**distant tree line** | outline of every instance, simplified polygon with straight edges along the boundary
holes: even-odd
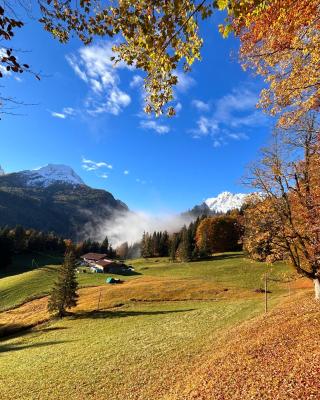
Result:
[[[187,226],[183,226],[181,230],[173,234],[169,235],[167,231],[150,233],[144,233],[141,242],[141,256],[145,258],[154,257],[169,257],[173,261],[190,261],[200,258],[207,257],[216,252],[233,251],[241,250],[241,238],[243,230],[241,223],[241,212],[234,211],[226,215],[214,216],[201,216]]]
[[[0,229],[0,267],[5,267],[11,264],[13,254],[19,254],[31,252],[50,252],[64,254],[66,247],[66,241],[52,232],[48,233],[34,230],[35,229],[26,229],[21,226],[17,226],[14,228],[4,227]]]
[[[105,254],[110,258],[114,258],[117,256],[116,252],[111,245],[107,236],[106,236],[104,240],[101,242],[93,240],[90,238],[76,244],[75,246],[75,250],[74,250],[76,255],[79,256],[83,254],[92,252],[95,253],[101,253]]]
[[[71,241],[61,237],[52,232],[44,232],[33,229],[27,229],[21,226],[17,226],[13,228],[7,227],[0,228],[0,268],[4,268],[8,266],[12,263],[12,258],[15,254],[36,253],[52,253],[62,255],[64,255],[71,246]],[[118,257],[117,253],[112,247],[109,242],[108,237],[107,237],[101,242],[95,241],[89,238],[83,241],[73,245],[73,251],[76,257],[85,253],[94,252],[103,253],[112,258]]]

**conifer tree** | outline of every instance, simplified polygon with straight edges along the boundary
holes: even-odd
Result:
[[[109,252],[109,241],[107,235],[101,244],[100,249],[101,252],[107,254],[108,256]]]
[[[169,236],[167,231],[165,231],[161,233],[160,242],[159,247],[160,245],[160,250],[159,250],[161,258],[162,257],[167,257],[169,254],[169,247],[170,243]]]
[[[184,226],[181,231],[181,239],[178,250],[178,256],[181,261],[187,262],[191,260],[192,252],[192,247],[191,238],[188,229]]]
[[[180,234],[178,233],[174,233],[171,240],[170,245],[170,257],[171,261],[175,261],[176,260],[176,256],[177,250],[179,246],[180,240]]]
[[[77,290],[78,286],[76,276],[76,260],[74,251],[75,250],[71,247],[67,249],[63,263],[59,269],[58,276],[56,283],[55,283],[50,296],[48,304],[48,308],[49,312],[55,314],[61,318],[66,315],[66,310],[72,307],[76,306],[78,297]]]

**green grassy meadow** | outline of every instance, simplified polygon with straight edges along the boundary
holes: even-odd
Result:
[[[263,313],[265,295],[254,290],[263,286],[263,277],[266,270],[275,280],[270,283],[270,307],[274,306],[288,295],[287,286],[279,281],[283,274],[290,272],[289,267],[281,263],[272,267],[245,259],[241,253],[228,253],[215,256],[211,260],[188,263],[169,263],[167,259],[136,260],[131,263],[138,274],[130,277],[121,277],[127,282],[113,286],[104,284],[106,275],[94,274],[78,274],[80,287],[103,285],[108,302],[113,298],[123,301],[116,307],[110,307],[106,301],[97,312],[92,307],[92,296],[97,296],[99,288],[86,289],[80,297],[80,307],[75,310],[73,315],[62,320],[54,320],[38,326],[30,332],[3,339],[0,343],[0,390],[4,399],[106,399],[110,400],[145,399],[168,399],[179,386],[187,386],[192,378],[193,369],[217,344],[229,329]],[[28,298],[42,295],[49,291],[56,274],[56,266],[46,266],[22,274],[0,279],[0,292],[2,307],[7,308],[22,303]]]
[[[273,278],[280,278],[290,270],[284,263],[279,263],[272,267],[262,263],[253,262],[244,258],[241,253],[227,253],[215,256],[211,260],[188,263],[171,263],[167,258],[130,260],[130,264],[135,268],[137,275],[127,276],[108,274],[100,274],[82,273],[78,275],[79,286],[83,287],[105,285],[106,276],[111,276],[125,280],[138,279],[144,276],[151,277],[162,277],[172,279],[199,279],[214,283],[223,288],[232,289],[253,290],[263,286],[263,275],[267,270]],[[13,271],[28,271],[0,279],[0,312],[20,305],[29,300],[47,295],[50,291],[56,277],[57,265],[45,265],[31,270],[31,262],[32,257],[18,257],[15,261]],[[282,286],[271,282],[271,290],[278,292],[282,290]],[[53,261],[51,257],[42,259],[42,262]]]

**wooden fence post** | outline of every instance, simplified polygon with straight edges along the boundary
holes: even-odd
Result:
[[[101,298],[102,288],[100,288],[99,297],[98,301],[98,305],[97,309],[99,312],[100,306],[100,302]]]
[[[269,312],[268,311],[268,276],[266,271],[265,276],[265,313]]]

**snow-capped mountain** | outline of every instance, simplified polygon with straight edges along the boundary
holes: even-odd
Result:
[[[27,170],[19,172],[3,174],[0,178],[0,226],[8,226],[13,227],[18,225],[43,231],[53,231],[66,238],[80,240],[90,235],[94,238],[104,224],[111,223],[118,213],[125,214],[129,208],[122,202],[114,198],[111,193],[101,189],[94,189],[85,184],[79,176],[69,166],[49,164],[36,170]]]
[[[6,175],[5,174],[5,172],[1,166],[0,164],[0,176]]]
[[[206,199],[204,203],[209,207],[210,211],[218,213],[225,213],[230,210],[235,209],[240,209],[243,204],[244,204],[245,198],[249,195],[241,193],[233,194],[229,192],[226,191],[221,193],[216,197]]]
[[[71,167],[65,165],[53,164],[49,164],[45,166],[34,170],[27,170],[22,172],[26,180],[26,184],[29,186],[36,186],[47,187],[55,183],[64,183],[72,185],[86,185],[83,181],[74,171]]]

